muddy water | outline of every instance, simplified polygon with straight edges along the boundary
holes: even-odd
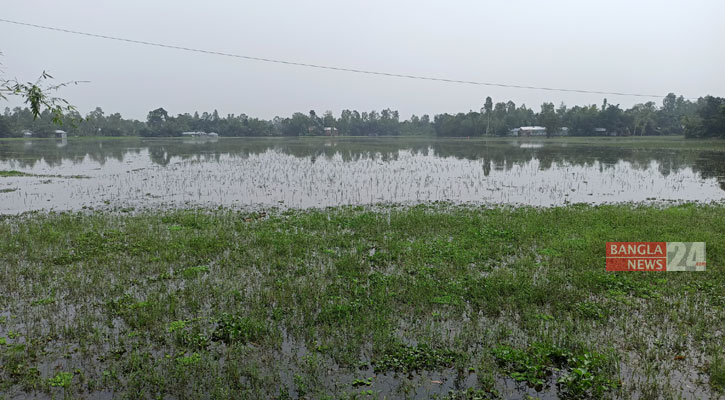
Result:
[[[636,146],[626,138],[615,144],[594,141],[588,144],[557,141],[501,139],[492,140],[369,138],[248,139],[244,138],[194,139],[71,139],[66,141],[47,139],[0,141],[0,171],[16,170],[45,177],[0,177],[0,213],[9,214],[33,210],[76,210],[81,208],[222,206],[259,208],[275,206],[299,208],[386,202],[413,203],[441,200],[456,203],[485,203],[548,206],[582,202],[591,203],[666,201],[719,201],[725,199],[725,151]]]

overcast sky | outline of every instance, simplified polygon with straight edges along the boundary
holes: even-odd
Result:
[[[237,54],[377,71],[509,84],[666,95],[668,91],[694,98],[708,94],[725,96],[725,1],[637,1],[633,0],[581,1],[375,1],[180,1],[0,0],[0,18],[106,35]],[[85,80],[90,82],[60,92],[84,113],[100,105],[104,110],[144,120],[148,111],[162,106],[172,114],[217,109],[221,115],[232,113],[268,118],[300,112],[351,109],[366,110],[386,108],[398,109],[402,116],[479,110],[488,95],[496,102],[510,100],[539,110],[542,101],[571,104],[601,104],[604,96],[455,84],[365,75],[274,64],[157,48],[0,23],[0,46],[3,75],[29,81],[47,69],[58,81]],[[627,107],[650,99],[608,95],[609,102]]]

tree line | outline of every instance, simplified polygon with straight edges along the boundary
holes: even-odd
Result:
[[[536,125],[545,127],[548,135],[565,134],[576,136],[614,135],[625,136],[682,135],[694,138],[725,137],[725,98],[708,96],[692,101],[671,93],[658,105],[652,101],[635,105],[628,109],[603,101],[601,105],[574,106],[570,108],[562,103],[557,107],[552,103],[544,102],[538,112],[523,105],[518,106],[512,101],[494,103],[490,97],[486,98],[480,110],[464,113],[414,116],[402,121],[398,111],[389,109],[379,111],[361,112],[354,110],[343,110],[337,118],[329,110],[319,116],[313,109],[307,113],[298,112],[288,117],[276,117],[271,120],[260,119],[241,114],[229,114],[221,117],[218,112],[170,115],[165,109],[159,108],[149,112],[145,121],[125,119],[118,113],[106,114],[100,107],[82,117],[74,108],[64,113],[62,127],[56,126],[57,116],[52,110],[44,110],[36,119],[36,112],[27,108],[6,108],[0,119],[0,137],[21,137],[25,131],[32,132],[34,137],[52,137],[59,128],[71,135],[86,136],[120,136],[173,137],[189,131],[214,132],[221,136],[234,137],[267,136],[324,136],[326,127],[335,128],[335,134],[347,136],[429,136],[452,137],[507,136],[515,128]]]

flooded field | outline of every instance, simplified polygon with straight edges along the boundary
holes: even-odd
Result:
[[[725,307],[723,263],[725,259],[725,206],[685,204],[668,207],[613,205],[552,208],[425,205],[410,207],[340,207],[321,210],[280,210],[265,213],[230,210],[158,210],[135,213],[38,213],[0,218],[0,340],[0,398],[72,399],[149,398],[180,399],[520,399],[711,399],[725,397]],[[618,274],[604,271],[603,244],[612,237],[707,241],[708,271],[704,273]]]
[[[454,203],[515,204],[546,206],[585,202],[594,204],[618,202],[677,201],[716,201],[725,199],[725,147],[690,146],[674,140],[647,141],[640,138],[607,138],[554,140],[492,139],[487,140],[372,138],[177,139],[134,139],[45,139],[0,141],[0,189],[0,213],[9,214],[33,210],[74,210],[85,208],[221,206],[248,208],[284,207],[301,208],[357,204],[390,203],[412,204],[433,201],[449,201]]]
[[[447,399],[722,398],[725,391],[725,281],[722,267],[725,259],[725,145],[719,142],[685,141],[674,138],[490,140],[370,138],[240,139],[199,140],[134,139],[0,140],[0,215],[0,260],[0,398],[105,398]],[[617,274],[604,271],[604,243],[628,239],[708,242],[706,273]],[[28,210],[93,210],[99,212],[19,214]],[[556,204],[647,203],[550,207]]]

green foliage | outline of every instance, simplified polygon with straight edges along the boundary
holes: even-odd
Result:
[[[201,274],[206,273],[210,270],[208,266],[197,266],[195,267],[189,267],[182,270],[181,273],[184,278],[189,279],[194,278]]]
[[[607,310],[599,304],[594,302],[589,301],[585,301],[576,304],[575,307],[576,312],[580,314],[583,318],[590,319],[605,319],[608,314]]]
[[[40,77],[34,82],[22,82],[15,80],[0,79],[0,100],[6,99],[9,96],[18,96],[24,99],[24,102],[29,105],[30,112],[35,120],[44,113],[50,116],[54,124],[61,125],[66,113],[71,113],[75,111],[75,107],[69,104],[67,100],[49,94],[65,86],[76,84],[80,82],[71,82],[52,85],[44,85],[44,81],[53,79],[53,77],[44,70]]]
[[[431,384],[430,379],[462,383],[450,398],[474,399],[493,398],[501,377],[557,390],[559,397],[582,398],[624,397],[639,390],[648,398],[687,396],[690,386],[704,397],[716,398],[723,379],[717,333],[723,323],[722,266],[725,259],[725,206],[689,204],[666,207],[619,205],[536,208],[423,206],[409,207],[340,207],[321,210],[285,210],[247,222],[248,213],[228,210],[144,211],[137,213],[36,213],[0,218],[0,261],[7,266],[0,282],[0,342],[0,392],[14,398],[60,396],[47,380],[58,372],[53,365],[72,367],[89,351],[95,353],[62,394],[74,398],[112,391],[116,397],[247,398],[307,397],[312,398],[353,398],[363,390],[374,390],[373,397],[401,397],[429,390],[424,396],[444,396],[445,385]],[[708,243],[708,274],[607,274],[602,264],[604,241],[643,237],[671,241],[683,237]],[[204,279],[184,280],[181,270],[188,265],[213,265]],[[703,380],[659,375],[662,370],[697,370],[705,360]],[[71,320],[54,306],[30,306],[31,301],[50,297],[74,314]],[[189,246],[193,237],[216,239],[216,252],[197,252],[209,246]],[[507,396],[524,396],[519,387],[506,385]],[[370,368],[378,372],[400,371],[368,380]],[[602,335],[613,326],[624,331],[624,335]],[[58,267],[53,261],[66,256],[73,261]],[[512,343],[535,343],[522,348]],[[41,317],[43,324],[27,324]]]
[[[0,178],[5,177],[44,177],[48,178],[59,177],[66,178],[81,179],[88,178],[88,176],[82,175],[58,175],[38,174],[34,174],[13,170],[0,170]]]
[[[150,299],[143,301],[139,301],[129,294],[125,294],[121,297],[107,302],[106,307],[111,317],[120,317],[131,327],[135,329],[143,328],[154,323],[156,319],[160,317],[162,310],[161,306],[157,301]]]
[[[518,381],[523,381],[528,383],[532,386],[541,389],[545,383],[545,379],[550,372],[548,368],[548,353],[543,351],[537,347],[533,347],[533,351],[529,352],[507,346],[499,346],[493,349],[493,354],[501,366],[508,372],[511,377]]]
[[[55,303],[55,298],[51,296],[52,297],[41,298],[43,299],[34,300],[31,304],[31,305],[35,306],[52,304]]]
[[[268,326],[262,321],[249,317],[245,317],[225,313],[221,315],[217,321],[217,326],[212,335],[212,340],[217,341],[221,341],[227,343],[240,343],[245,344],[249,342],[257,342],[263,339],[269,332]]]
[[[60,372],[54,377],[49,379],[49,384],[53,387],[57,387],[68,388],[72,381],[73,377],[73,373],[67,372]]]
[[[461,355],[453,351],[442,349],[434,349],[425,344],[420,344],[417,346],[398,345],[394,346],[373,362],[375,372],[383,372],[391,370],[401,372],[409,372],[423,370],[435,370],[448,367],[452,367],[454,362]]]
[[[444,400],[486,400],[499,399],[500,395],[496,389],[489,390],[469,388],[465,390],[453,391],[448,393]]]
[[[201,355],[199,353],[195,352],[187,356],[185,355],[180,356],[176,358],[176,361],[180,366],[185,367],[189,367],[194,366],[200,363],[201,359]]]
[[[205,349],[209,344],[210,340],[206,332],[203,331],[199,324],[199,320],[178,320],[170,322],[167,326],[167,332],[171,334],[174,339],[176,344],[184,348],[199,349]]]
[[[725,357],[721,354],[716,354],[707,369],[709,374],[710,385],[717,390],[725,393]]]
[[[368,386],[372,385],[372,378],[361,378],[357,379],[354,379],[351,384],[353,387],[364,386]]]
[[[725,98],[709,96],[699,99],[696,105],[696,110],[694,115],[688,115],[684,117],[685,129],[685,135],[689,138],[725,138]]]
[[[600,398],[606,393],[616,388],[618,384],[614,374],[614,362],[607,356],[589,351],[579,352],[573,352],[545,343],[534,343],[525,349],[518,349],[504,345],[493,348],[493,354],[501,367],[515,380],[525,382],[538,390],[546,387],[548,378],[556,372],[559,376],[556,382],[561,396],[567,398],[574,398],[589,397]]]
[[[177,321],[172,321],[168,326],[167,330],[170,334],[174,332],[179,331],[186,327],[187,321],[183,320],[179,320]]]
[[[82,136],[131,136],[164,137],[180,136],[184,132],[214,132],[226,137],[309,136],[325,135],[324,127],[335,127],[342,136],[429,136],[452,137],[505,136],[514,128],[538,124],[546,127],[549,135],[557,134],[560,127],[568,127],[569,135],[588,136],[614,134],[618,136],[645,135],[679,135],[684,133],[689,137],[723,137],[723,122],[722,99],[708,96],[694,103],[672,93],[663,99],[661,108],[653,102],[638,104],[626,110],[605,101],[601,107],[593,104],[555,107],[553,103],[544,102],[539,113],[523,105],[517,107],[512,101],[494,103],[489,96],[479,112],[471,111],[467,113],[414,116],[402,121],[398,111],[389,109],[368,111],[343,110],[338,118],[327,110],[321,118],[313,109],[306,113],[297,112],[288,117],[277,117],[271,121],[250,117],[244,114],[220,116],[217,111],[171,115],[163,108],[151,109],[145,121],[125,119],[118,113],[107,114],[99,107],[83,117],[63,100],[47,96],[48,88],[40,91],[31,84],[24,84],[18,89],[32,98],[35,105],[28,109],[17,108],[0,118],[0,137],[21,135],[24,130],[32,131],[35,136],[46,137],[54,135],[54,124],[64,117],[73,120],[74,124],[66,128],[70,134]]]
[[[0,170],[0,177],[17,177],[32,176],[32,174],[25,173],[20,171],[12,170]]]
[[[560,117],[557,114],[553,103],[543,103],[541,107],[541,111],[538,117],[539,124],[545,128],[546,128],[547,136],[551,136],[558,131],[561,125]]]

